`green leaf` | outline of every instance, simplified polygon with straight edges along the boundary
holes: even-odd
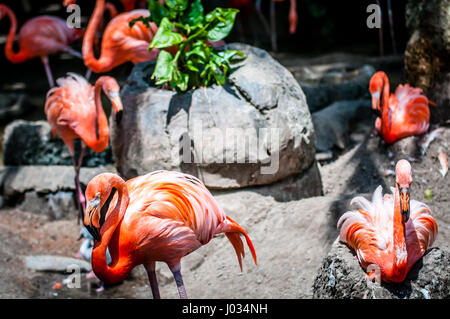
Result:
[[[158,25],[160,24],[162,19],[169,16],[169,12],[168,11],[159,1],[155,0],[148,0],[148,8],[150,12],[150,16],[149,18]]]
[[[186,58],[190,58],[194,55],[199,57],[204,61],[208,60],[209,58],[209,54],[210,48],[202,42],[201,41],[197,41],[192,47],[191,50],[185,53]]]
[[[156,78],[156,84],[159,85],[168,82],[173,78],[174,70],[176,69],[176,65],[173,62],[173,58],[171,54],[166,51],[160,51],[156,64],[154,72],[152,76],[152,78]]]
[[[192,26],[198,26],[203,22],[204,16],[204,10],[202,5],[201,0],[194,0],[190,6],[189,10],[187,11],[183,17],[182,22],[185,24]]]
[[[188,0],[166,0],[165,2],[168,8],[179,12],[182,11],[186,10],[187,6],[188,6],[189,2]]]
[[[189,75],[190,74],[184,73],[180,73],[179,76],[178,80],[176,84],[176,87],[181,91],[185,91],[188,89]]]
[[[233,27],[236,16],[239,10],[231,8],[216,8],[205,16],[205,21],[210,23],[210,27],[208,29],[208,36],[209,40],[214,41],[218,41],[224,39],[231,31]]]
[[[157,32],[154,37],[150,44],[150,48],[156,48],[161,49],[169,47],[181,43],[184,39],[182,35],[178,33],[172,31],[174,28],[173,24],[167,18],[163,18]]]
[[[232,58],[237,55],[242,58],[246,57],[245,56],[241,51],[235,50],[233,50],[229,49],[231,50],[227,50],[219,52],[218,51],[218,55],[228,62],[231,61]]]

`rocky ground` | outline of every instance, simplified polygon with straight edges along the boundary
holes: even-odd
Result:
[[[335,130],[339,135],[335,140],[346,141],[319,154],[323,158],[319,161],[324,195],[301,200],[280,201],[269,195],[243,190],[214,194],[226,213],[246,229],[254,244],[258,258],[258,265],[254,265],[249,253],[244,260],[244,271],[240,271],[234,251],[225,236],[221,235],[182,260],[182,271],[188,296],[192,298],[312,298],[314,280],[338,233],[336,227],[337,219],[347,210],[350,199],[356,195],[370,196],[377,186],[381,184],[386,192],[395,181],[392,172],[396,159],[409,156],[413,169],[412,197],[429,205],[438,224],[439,232],[434,246],[448,248],[450,243],[449,176],[443,177],[439,172],[440,165],[436,155],[441,151],[447,152],[450,141],[450,128],[444,127],[440,135],[431,143],[424,156],[415,154],[411,156],[402,155],[400,151],[384,145],[373,129],[373,118],[369,116],[364,120],[353,120],[344,131]],[[139,265],[123,283],[108,287],[102,292],[96,292],[97,284],[82,276],[81,289],[64,287],[53,289],[54,285],[63,281],[69,274],[49,272],[37,272],[24,267],[23,255],[48,255],[73,256],[82,242],[77,240],[80,228],[75,219],[51,220],[45,215],[39,215],[13,208],[1,208],[0,214],[0,298],[152,298],[144,268]],[[162,298],[178,298],[177,288],[166,265],[157,264],[157,272]],[[429,189],[433,195],[427,199],[424,192]],[[338,60],[337,56],[326,59]],[[394,78],[400,79],[398,73]]]

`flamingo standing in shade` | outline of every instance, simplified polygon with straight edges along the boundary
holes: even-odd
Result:
[[[428,130],[429,126],[430,115],[429,104],[436,105],[422,94],[422,89],[412,87],[407,84],[398,86],[394,94],[390,94],[389,80],[386,74],[382,71],[378,71],[372,77],[369,84],[369,90],[372,96],[372,108],[379,116],[376,120],[375,126],[377,131],[381,134],[386,143],[392,143],[399,139],[409,136],[422,134]]]
[[[83,31],[80,29],[71,28],[67,26],[66,21],[57,17],[49,16],[40,16],[30,19],[20,28],[18,39],[20,50],[16,54],[13,50],[13,44],[17,28],[17,20],[12,10],[4,4],[0,4],[0,20],[6,15],[10,18],[11,24],[5,48],[5,54],[8,60],[14,63],[20,63],[36,57],[40,57],[44,65],[47,77],[50,87],[54,87],[54,82],[48,59],[48,55],[59,52],[66,52],[81,58],[81,54],[72,49],[69,45],[82,36]]]
[[[82,218],[85,206],[85,199],[79,183],[79,173],[86,145],[95,151],[100,152],[104,151],[108,144],[109,138],[109,132],[108,121],[102,106],[101,99],[101,91],[102,89],[112,103],[117,122],[120,122],[123,108],[119,93],[120,88],[115,79],[108,76],[102,76],[95,82],[95,87],[91,85],[82,77],[73,73],[68,73],[68,77],[57,79],[58,86],[48,91],[45,104],[45,113],[53,131],[53,135],[58,134],[64,142],[70,152],[75,170],[75,183],[77,195],[77,201],[80,212],[80,218]],[[74,140],[78,138],[82,139],[81,151],[77,162],[75,158]]]
[[[97,73],[106,72],[124,63],[129,61],[137,63],[156,59],[160,50],[155,49],[148,51],[150,43],[157,30],[155,23],[150,23],[150,28],[148,28],[140,21],[136,23],[130,29],[129,22],[132,20],[141,16],[147,17],[149,14],[149,10],[135,10],[128,12],[119,14],[109,22],[104,31],[101,48],[101,56],[97,59],[94,55],[94,49],[93,49],[95,33],[99,26],[103,15],[105,4],[105,0],[97,0],[95,8],[87,27],[83,40],[82,51],[85,64],[88,68]]]
[[[123,280],[135,266],[143,264],[147,271],[154,299],[160,297],[155,270],[155,262],[159,261],[167,263],[174,276],[179,292],[180,298],[187,298],[181,274],[180,262],[181,258],[209,242],[215,234],[225,233],[235,249],[241,269],[244,247],[240,235],[244,235],[256,265],[256,254],[252,243],[245,230],[225,214],[206,187],[196,177],[178,172],[164,171],[158,171],[131,179],[126,182],[116,174],[104,173],[96,176],[89,183],[86,190],[87,207],[84,217],[84,224],[96,240],[91,259],[93,271],[101,281],[112,284]],[[106,216],[101,216],[101,210],[113,189],[117,190],[110,203]],[[112,255],[111,265],[107,265],[106,256],[107,247]]]
[[[396,182],[395,189],[392,189],[393,195],[382,196],[382,186],[378,187],[375,191],[371,202],[360,196],[353,199],[350,204],[355,203],[359,206],[358,210],[347,212],[339,219],[338,224],[340,228],[339,240],[345,242],[356,251],[357,256],[362,267],[370,271],[368,275],[371,280],[376,278],[377,269],[367,269],[371,265],[377,265],[380,270],[381,280],[388,282],[402,282],[410,270],[433,243],[438,232],[437,225],[428,206],[416,200],[410,200],[409,188],[412,181],[412,173],[410,163],[405,160],[399,160],[396,165]]]

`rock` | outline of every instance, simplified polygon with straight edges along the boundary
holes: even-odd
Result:
[[[8,205],[17,205],[21,210],[46,216],[51,220],[58,219],[73,218],[77,213],[75,194],[75,174],[73,166],[8,166],[0,168],[0,187],[2,190],[2,197]],[[80,171],[80,182],[82,187],[86,187],[90,180],[95,176],[101,173],[108,172],[116,173],[113,166],[108,167],[88,168],[82,167]]]
[[[317,163],[315,162],[311,167],[301,174],[295,175],[269,185],[257,186],[250,187],[245,189],[265,196],[272,196],[276,201],[284,202],[321,195],[323,195],[321,178]],[[212,190],[213,195],[220,194],[225,194],[234,191],[232,190]]]
[[[23,259],[26,267],[33,270],[38,271],[48,272],[73,273],[76,269],[82,272],[87,272],[92,271],[91,264],[86,261],[78,259],[61,256],[43,255],[39,255],[37,256],[24,256]]]
[[[366,99],[371,97],[368,89],[370,80],[376,69],[369,65],[358,66],[345,63],[341,65],[331,64],[309,66],[305,66],[296,69],[293,73],[295,77],[301,86],[306,96],[309,108],[312,113],[317,111],[337,101]]]
[[[73,166],[7,166],[0,169],[0,184],[3,188],[3,195],[6,197],[13,197],[28,191],[34,191],[38,193],[55,193],[59,191],[75,191],[75,186],[74,182],[75,176],[75,172]],[[104,172],[114,172],[114,167],[108,167],[88,168],[82,167],[80,171],[80,183],[86,185],[95,176]]]
[[[370,100],[356,100],[352,101],[338,101],[323,109],[312,114],[312,118],[316,135],[316,151],[326,152],[334,147],[337,147],[342,150],[348,147],[350,130],[355,126],[357,122],[371,120],[372,116],[370,107],[371,103]]]
[[[437,107],[431,107],[431,120],[435,123],[442,123],[450,119],[450,91],[449,87],[450,81],[450,43],[450,0],[421,0],[415,1],[410,0],[407,4],[406,11],[406,20],[411,36],[408,42],[405,52],[405,69],[407,78],[410,85],[422,88],[424,92],[432,101],[436,102]]]
[[[26,102],[26,98],[24,94],[19,94],[11,93],[7,94],[3,93],[0,93],[0,123],[4,123],[19,117],[21,116],[30,109],[30,105]]]
[[[51,128],[47,121],[32,121],[16,120],[11,123],[5,128],[5,132],[3,138],[3,161],[5,165],[13,166],[24,165],[72,165],[71,155],[61,139],[57,135],[54,139]],[[94,167],[104,165],[112,164],[113,162],[110,146],[103,152],[99,154],[87,147],[85,153],[83,160],[83,166]]]
[[[396,159],[407,158],[418,158],[421,153],[419,142],[420,142],[421,137],[415,136],[410,136],[401,139],[392,144],[389,148],[393,154]]]
[[[266,185],[300,174],[312,167],[315,153],[313,125],[303,92],[293,76],[264,50],[241,44],[229,44],[228,48],[238,49],[247,54],[247,58],[235,65],[227,84],[194,90],[183,94],[150,86],[147,82],[153,72],[154,62],[136,64],[121,93],[125,109],[120,127],[110,118],[112,147],[117,169],[123,177],[129,178],[159,169],[182,171],[197,176],[211,189],[230,189]]]
[[[365,271],[361,267],[354,253],[344,244],[336,241],[333,245],[329,253],[323,262],[314,281],[313,290],[313,298],[362,298],[375,299],[379,298],[390,299],[404,298],[417,299],[448,299],[450,296],[450,268],[448,267],[450,260],[450,254],[447,248],[433,248],[429,249],[422,259],[418,261],[408,274],[404,282],[398,283],[371,282],[366,277]]]

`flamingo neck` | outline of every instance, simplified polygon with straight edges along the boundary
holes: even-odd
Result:
[[[129,203],[129,196],[125,182],[120,177],[116,176],[110,180],[110,189],[117,188],[118,196],[117,202],[113,210],[107,216],[105,221],[100,230],[101,237],[101,241],[95,243],[91,258],[93,271],[103,282],[110,284],[119,282],[126,278],[133,267],[129,256],[119,253],[118,242],[115,241],[111,244],[111,240],[122,220],[124,216]],[[107,265],[106,256],[108,245],[112,256],[111,265]]]
[[[400,198],[400,194],[398,185],[396,185],[394,204],[393,229],[393,251],[394,255],[393,264],[393,272],[392,276],[395,281],[403,281],[406,276],[407,272],[407,250],[405,232],[405,225],[403,221],[401,213]]]
[[[17,21],[15,16],[11,9],[7,8],[9,7],[4,7],[5,12],[6,10],[6,15],[9,17],[11,24],[7,40],[5,47],[5,54],[8,60],[13,63],[20,63],[25,61],[28,57],[26,53],[22,50],[21,50],[17,53],[16,54],[13,50],[13,44],[17,29]]]
[[[383,74],[383,90],[381,98],[381,106],[380,104],[382,119],[382,124],[381,128],[383,136],[387,136],[387,132],[390,128],[391,118],[391,110],[389,106],[389,102],[390,90],[389,80],[386,74]]]
[[[105,9],[105,0],[97,0],[93,13],[87,27],[83,40],[82,49],[82,53],[84,60],[86,66],[94,72],[99,73],[109,71],[104,69],[112,65],[113,60],[109,57],[104,54],[106,53],[102,51],[99,58],[97,59],[94,54],[94,48],[95,36],[96,32],[100,26],[103,18],[103,14]]]
[[[101,98],[101,93],[104,82],[104,78],[102,77],[97,80],[94,90],[96,114],[97,118],[95,134],[90,134],[90,139],[87,140],[86,143],[90,148],[97,152],[101,152],[105,150],[108,144],[109,140],[109,130],[108,121],[105,113],[103,109]],[[96,135],[98,131],[98,136]]]

